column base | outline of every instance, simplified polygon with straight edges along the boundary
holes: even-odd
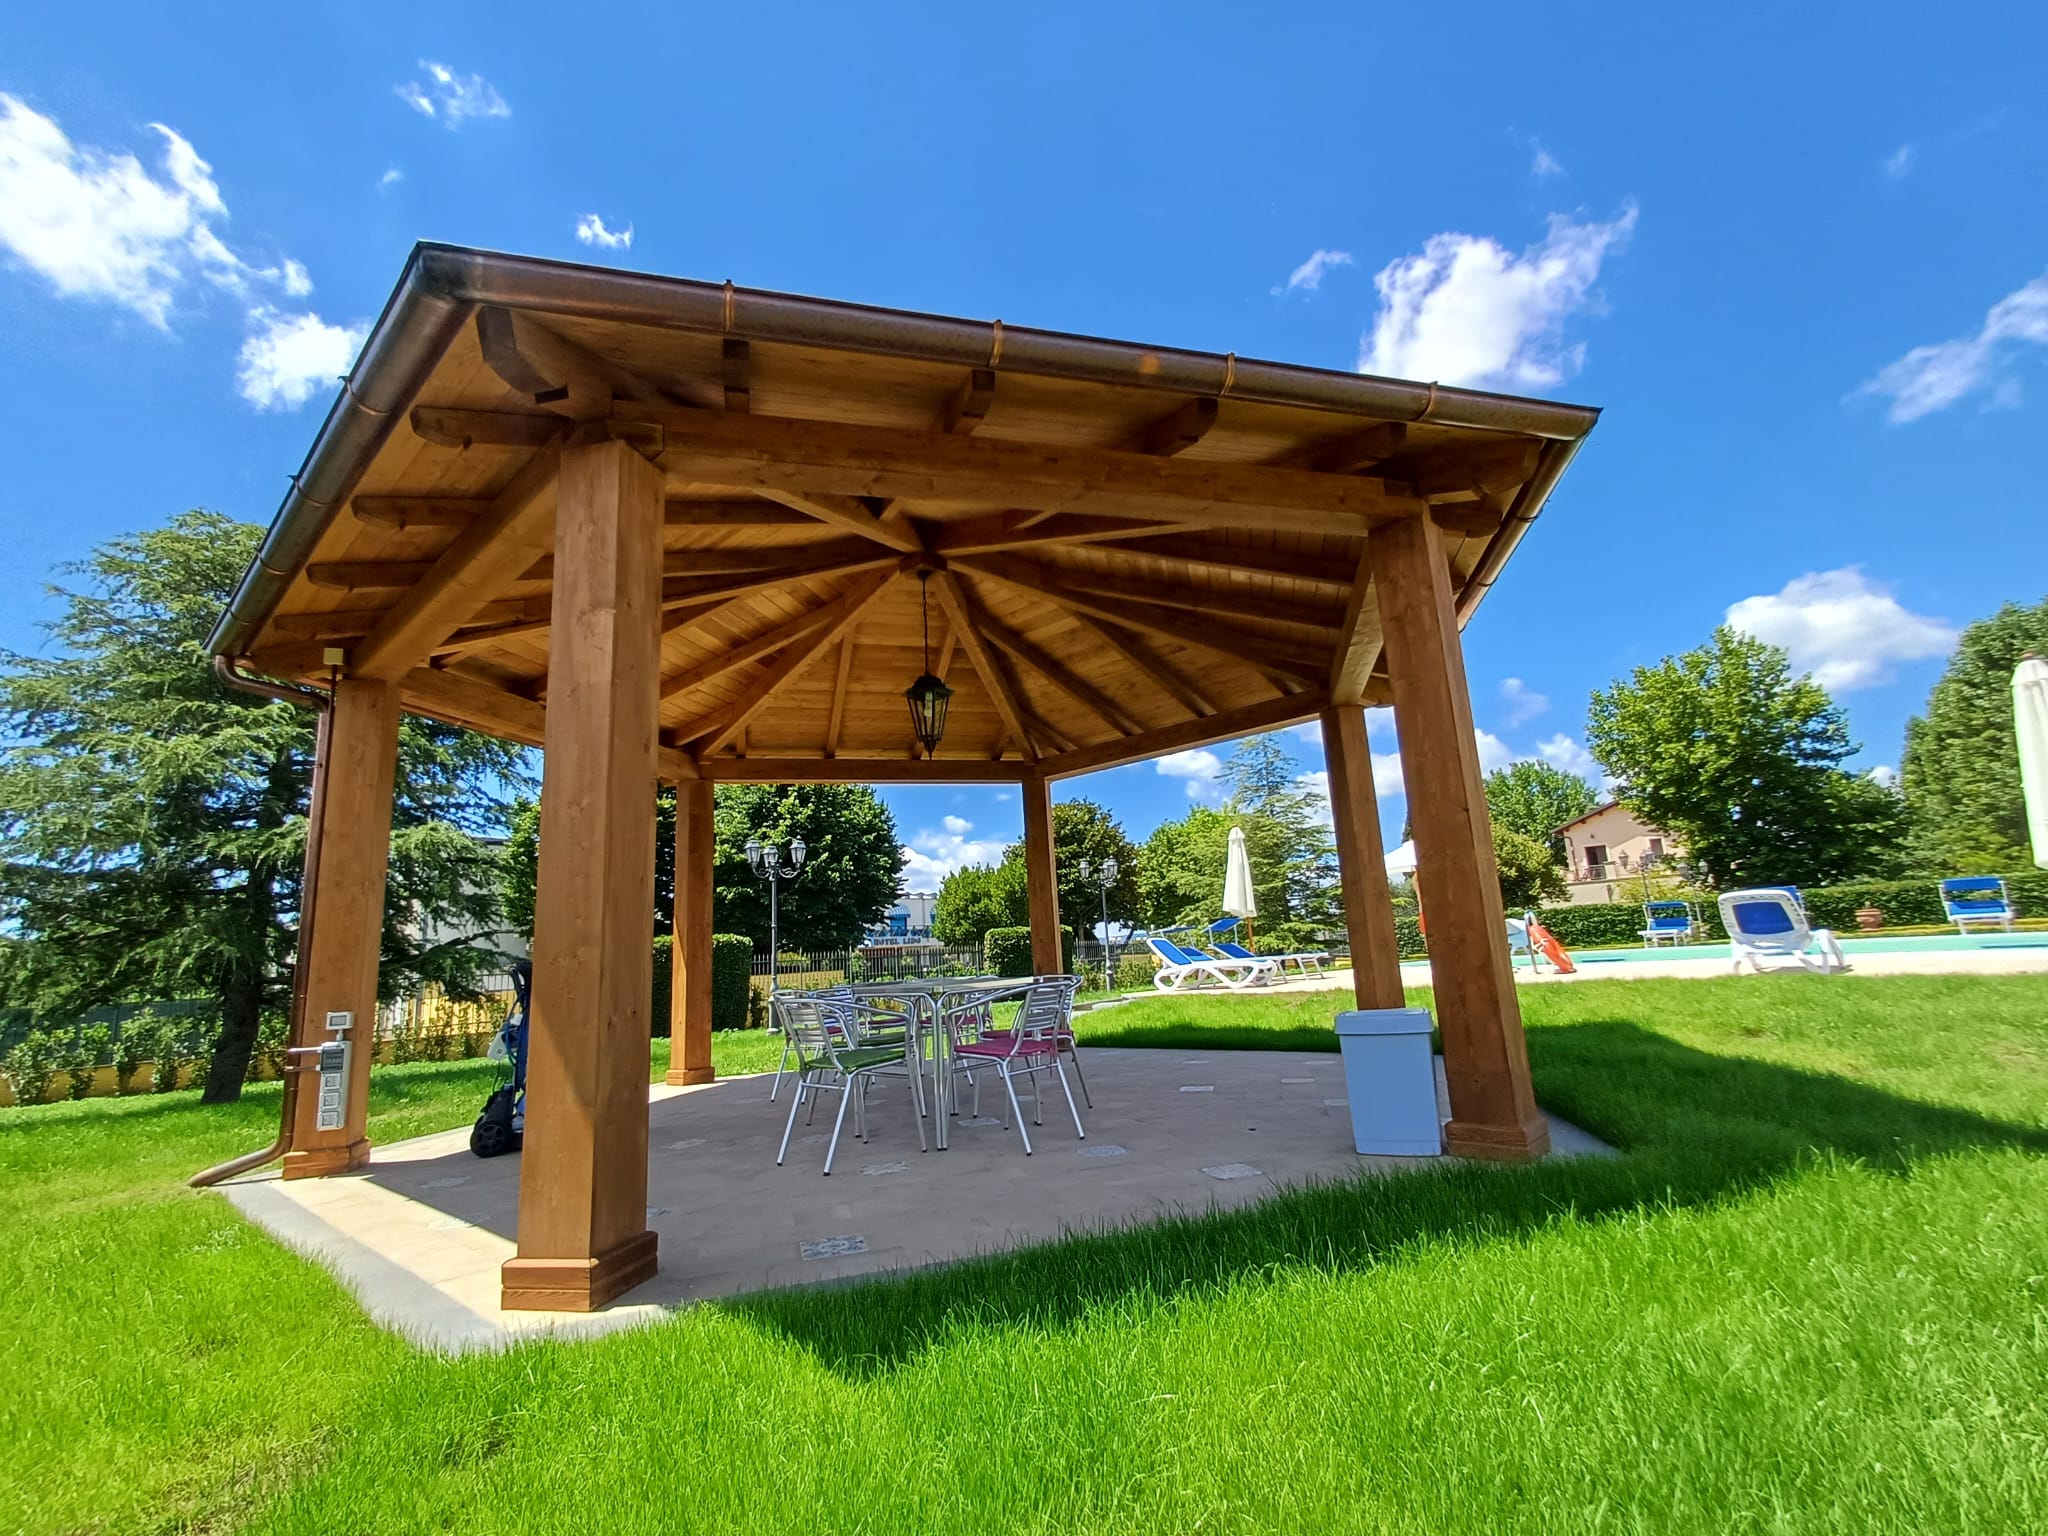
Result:
[[[687,1086],[704,1084],[716,1081],[715,1069],[711,1067],[686,1067],[673,1067],[667,1070],[664,1081],[668,1086]]]
[[[1552,1150],[1548,1122],[1539,1116],[1529,1123],[1517,1126],[1497,1126],[1450,1120],[1444,1126],[1444,1149],[1448,1155],[1484,1160],[1523,1162],[1537,1160]]]
[[[594,1311],[652,1277],[657,1273],[657,1233],[644,1231],[591,1258],[514,1258],[506,1261],[501,1268],[501,1305],[505,1310]]]
[[[371,1144],[366,1137],[349,1144],[298,1149],[286,1152],[282,1165],[282,1177],[288,1180],[301,1178],[326,1176],[354,1171],[367,1165],[370,1160]]]

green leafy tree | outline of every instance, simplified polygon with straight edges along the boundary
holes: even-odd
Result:
[[[1504,909],[1511,915],[1553,901],[1562,900],[1567,892],[1563,872],[1548,841],[1496,823],[1491,833]]]
[[[1539,841],[1552,850],[1554,860],[1562,862],[1565,850],[1563,840],[1555,834],[1557,828],[1586,814],[1599,804],[1598,794],[1583,778],[1539,760],[1521,760],[1486,775],[1484,788],[1493,825]]]
[[[933,935],[944,945],[966,947],[980,944],[989,929],[1028,925],[1028,891],[1022,862],[1006,860],[994,866],[965,866],[942,879],[933,912]]]
[[[1051,810],[1062,922],[1080,934],[1101,922],[1102,898],[1100,887],[1079,874],[1083,864],[1096,869],[1106,857],[1118,860],[1119,876],[1108,892],[1108,914],[1112,925],[1140,921],[1144,910],[1139,879],[1140,853],[1113,815],[1091,800],[1057,801]],[[934,934],[944,943],[964,946],[979,943],[990,928],[1029,925],[1028,878],[1022,842],[1012,843],[997,866],[967,867],[943,880],[934,914]]]
[[[1303,879],[1304,871],[1317,866],[1303,855],[1303,832],[1269,816],[1226,807],[1194,807],[1180,820],[1160,824],[1141,849],[1139,883],[1146,920],[1155,927],[1206,923],[1220,917],[1230,830],[1235,826],[1244,830],[1259,924],[1302,922],[1325,924],[1335,920],[1335,885]]]
[[[1593,753],[1617,782],[1617,797],[1647,822],[1672,832],[1712,885],[1819,884],[1883,874],[1895,867],[1902,829],[1900,805],[1878,786],[1839,769],[1854,750],[1841,711],[1811,677],[1793,676],[1785,650],[1723,626],[1705,645],[1636,672],[1592,696],[1588,732]]]
[[[2048,598],[2031,608],[2010,604],[1964,630],[1952,659],[1930,693],[1925,712],[1908,722],[1901,771],[1913,863],[1925,872],[1938,875],[1999,873],[2029,866],[2031,857],[2018,769],[2011,678],[2025,652],[2048,656]]]
[[[315,724],[310,711],[232,691],[215,679],[203,643],[256,548],[262,529],[196,510],[159,529],[111,540],[70,573],[84,584],[51,589],[62,603],[49,656],[0,655],[0,919],[21,941],[6,948],[5,1001],[61,1017],[115,1001],[207,996],[221,1021],[203,1094],[210,1103],[238,1097],[265,1007],[285,997],[295,933]],[[500,788],[524,782],[524,750],[452,727],[409,718],[402,726],[381,982],[387,990],[423,978],[463,990],[494,961],[471,941],[495,927],[497,910],[494,856],[474,835],[496,824]],[[459,936],[430,946],[417,937],[427,926]]]

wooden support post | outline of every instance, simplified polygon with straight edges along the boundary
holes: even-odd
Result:
[[[593,1310],[654,1275],[657,1238],[646,1229],[649,1028],[658,693],[662,486],[660,474],[624,442],[602,441],[562,452],[556,530],[551,688],[547,711],[525,1139],[522,1157],[517,1254],[502,1267],[502,1304],[506,1309]]]
[[[1019,793],[1023,803],[1025,854],[1034,973],[1041,975],[1059,974],[1065,970],[1061,931],[1050,783],[1035,774],[1022,780]]]
[[[1356,1002],[1360,1009],[1398,1008],[1403,1004],[1398,943],[1382,848],[1382,837],[1363,710],[1355,706],[1340,706],[1323,711],[1321,721],[1347,931],[1349,935]]]
[[[1461,646],[1441,533],[1428,518],[1385,525],[1375,536],[1375,569],[1408,801],[1421,875],[1427,880],[1429,949],[1451,1107],[1445,1148],[1456,1155],[1515,1160],[1538,1158],[1549,1149],[1549,1127],[1534,1102],[1506,932]]]
[[[711,968],[714,844],[714,784],[702,779],[676,785],[674,860],[674,905],[671,956],[671,1059],[665,1082],[675,1086],[708,1083],[715,1080],[711,1051],[712,999]]]
[[[322,722],[314,772],[314,833],[319,839],[315,888],[303,901],[305,1000],[294,1046],[316,1046],[335,1039],[325,1026],[329,1013],[349,1013],[350,1062],[338,1128],[320,1129],[317,1078],[303,1079],[290,1144],[281,1173],[289,1179],[345,1172],[367,1163],[371,1147],[366,1135],[368,1081],[375,1044],[376,1007],[399,721],[398,689],[380,681],[344,679],[336,687],[332,708]]]

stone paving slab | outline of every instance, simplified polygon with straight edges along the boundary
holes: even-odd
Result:
[[[467,1150],[467,1127],[378,1148],[365,1174],[284,1183],[273,1175],[234,1181],[222,1189],[243,1214],[334,1272],[378,1322],[429,1348],[451,1352],[498,1347],[533,1333],[594,1334],[653,1320],[678,1305],[770,1287],[825,1282],[931,1264],[1180,1213],[1248,1205],[1288,1186],[1371,1170],[1389,1173],[1428,1165],[1433,1159],[1361,1157],[1353,1150],[1341,1069],[1336,1055],[1246,1051],[1208,1053],[1083,1047],[1092,1106],[1081,1111],[1089,1136],[1081,1140],[1053,1083],[1028,1158],[1015,1128],[1000,1124],[999,1086],[962,1105],[949,1151],[920,1153],[906,1086],[884,1083],[869,1095],[870,1141],[843,1136],[832,1176],[820,1176],[834,1100],[821,1101],[815,1124],[798,1123],[785,1166],[774,1165],[791,1093],[770,1105],[767,1075],[650,1091],[649,1227],[659,1235],[661,1273],[611,1307],[595,1314],[506,1313],[499,1308],[499,1267],[514,1251],[520,1158],[476,1159]],[[1610,1153],[1597,1139],[1552,1117],[1554,1155]],[[1439,1066],[1439,1109],[1447,1113]]]

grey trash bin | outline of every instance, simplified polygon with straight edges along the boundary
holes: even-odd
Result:
[[[1356,1149],[1361,1154],[1392,1156],[1436,1156],[1442,1153],[1442,1134],[1431,1045],[1431,1018],[1426,1008],[1350,1010],[1337,1015],[1336,1022]]]

